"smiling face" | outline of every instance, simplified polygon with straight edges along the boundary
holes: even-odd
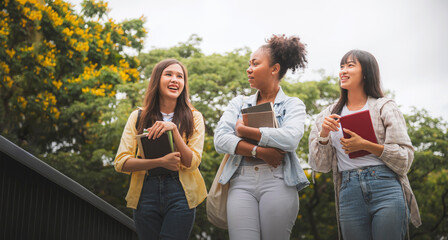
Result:
[[[340,79],[340,84],[341,88],[348,90],[364,89],[363,88],[364,83],[363,80],[363,76],[361,64],[356,59],[353,55],[348,57],[346,63],[341,64],[340,69],[339,75]]]
[[[252,54],[249,62],[249,66],[246,71],[248,75],[248,79],[251,88],[260,89],[265,89],[270,86],[275,82],[271,79],[273,78],[272,72],[273,68],[270,64],[270,57],[265,49],[260,48]]]
[[[163,70],[162,75],[160,79],[159,89],[160,97],[170,99],[177,99],[183,91],[185,82],[184,79],[184,72],[182,68],[179,64],[172,64]]]

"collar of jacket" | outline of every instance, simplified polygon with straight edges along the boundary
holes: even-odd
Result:
[[[257,91],[255,94],[251,95],[248,97],[243,99],[243,103],[244,103],[249,106],[254,106],[256,105],[257,97],[259,93],[259,90],[257,90]],[[279,104],[286,100],[287,97],[285,93],[283,92],[282,87],[280,87],[275,99],[274,104],[274,105]]]

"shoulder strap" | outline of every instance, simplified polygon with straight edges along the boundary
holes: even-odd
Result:
[[[138,116],[135,127],[137,130],[138,132],[138,127],[139,123],[142,110],[140,108],[138,111]]]
[[[138,133],[138,127],[139,123],[142,110],[140,108],[138,111],[138,115],[135,127]],[[142,157],[137,155],[138,151],[138,147],[136,147],[135,155],[137,158],[141,158]]]

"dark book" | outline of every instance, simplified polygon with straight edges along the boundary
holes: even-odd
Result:
[[[243,114],[246,113],[261,112],[270,111],[274,111],[273,105],[272,102],[268,102],[261,104],[246,108],[245,108],[241,110]]]
[[[153,139],[148,139],[147,134],[136,135],[138,146],[140,150],[140,154],[143,159],[153,159],[160,158],[170,153],[174,152],[174,145],[172,133],[171,131],[164,132],[159,138]],[[158,167],[150,170],[149,171],[153,174],[157,175],[167,173],[171,171],[162,167]]]
[[[377,144],[377,141],[373,126],[370,115],[369,110],[364,110],[366,111],[362,111],[344,116],[340,118],[341,127],[344,129],[347,129],[357,134],[364,139]],[[362,150],[348,154],[350,159],[359,157],[364,156],[370,154],[369,152]],[[348,133],[343,132],[344,138],[352,138]]]

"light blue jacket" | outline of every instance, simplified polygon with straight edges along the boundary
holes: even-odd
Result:
[[[281,87],[275,99],[274,105],[274,109],[279,126],[279,128],[270,128],[264,127],[260,128],[261,136],[258,146],[265,147],[274,147],[286,151],[283,163],[284,182],[288,186],[296,186],[297,190],[299,191],[308,186],[309,182],[299,162],[299,160],[295,152],[304,133],[304,128],[306,113],[304,104],[299,98],[286,96]],[[243,139],[236,135],[235,129],[236,121],[242,117],[240,109],[256,105],[258,92],[248,97],[242,96],[238,96],[231,100],[220,120],[214,135],[214,142],[215,148],[218,153],[228,153],[230,156],[225,166],[219,181],[222,184],[226,184],[233,175],[239,166],[243,157],[235,154],[237,143]]]

